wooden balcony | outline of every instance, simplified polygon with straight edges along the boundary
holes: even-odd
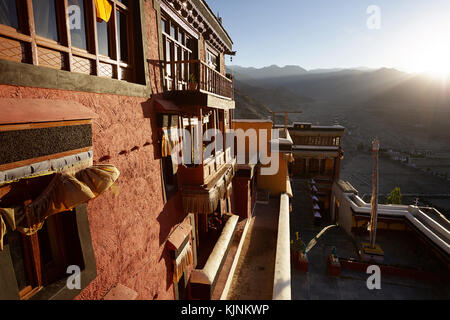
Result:
[[[233,81],[212,68],[205,63],[199,60],[187,60],[183,61],[177,61],[165,62],[165,74],[164,83],[166,92],[181,91],[192,91],[215,95],[215,96],[231,100],[233,99]]]
[[[203,160],[203,162],[201,165],[191,166],[182,166],[179,171],[180,178],[182,185],[195,185],[200,186],[209,184],[220,171],[227,165],[234,163],[235,158],[231,153],[231,149],[229,148],[224,151],[218,151],[216,155]]]

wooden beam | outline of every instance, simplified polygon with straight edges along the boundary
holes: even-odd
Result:
[[[0,199],[11,191],[11,185],[5,185],[7,186],[0,187]]]

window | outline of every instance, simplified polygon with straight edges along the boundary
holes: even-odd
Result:
[[[42,229],[32,236],[26,236],[16,231],[8,230],[7,237],[11,258],[18,287],[21,299],[29,299],[43,288],[62,279],[67,277],[66,271],[68,266],[73,265],[79,266],[81,271],[85,268],[77,227],[75,212],[65,212],[54,215],[48,218]]]
[[[34,17],[35,27],[36,34],[45,38],[50,39],[55,41],[59,41],[59,38],[57,26],[57,14],[56,9],[55,0],[33,0],[33,13]]]
[[[71,211],[60,213],[50,217],[45,221],[42,229],[32,236],[26,236],[16,231],[12,231],[7,223],[7,232],[4,238],[5,250],[0,251],[0,299],[10,300],[17,299],[40,299],[45,300],[49,299],[66,300],[75,298],[97,275],[95,260],[90,233],[86,207],[84,204]],[[67,288],[65,279],[69,276],[66,272],[69,265],[76,265],[80,267],[81,273],[81,288],[72,290]]]
[[[163,178],[164,186],[166,197],[166,201],[168,201],[172,196],[176,194],[178,190],[178,186],[177,175],[178,174],[174,173],[172,160],[170,156],[166,157],[162,157],[162,164]]]
[[[133,25],[134,21],[133,12],[138,12],[138,1],[133,2],[124,0],[110,0],[112,11],[109,21],[97,20],[96,13],[96,0],[70,0],[66,1],[48,0],[1,0],[0,5],[0,59],[16,61],[63,70],[134,82],[136,82],[136,72],[142,77],[142,72],[137,72],[133,57],[134,53]]]
[[[162,156],[161,163],[161,167],[163,187],[166,201],[167,201],[178,192],[178,180],[177,175],[178,165],[172,157],[176,155],[176,150],[178,150],[179,137],[178,130],[178,123],[179,119],[177,115],[171,114],[159,114],[158,117],[159,125],[161,132],[161,152]]]
[[[187,89],[189,80],[193,80],[194,69],[194,65],[187,61],[194,59],[192,38],[179,26],[173,21],[166,17],[163,17],[161,21],[161,27],[163,38],[164,55],[166,64],[165,71],[165,78],[164,85],[167,90],[172,90],[174,89],[183,90]]]
[[[124,62],[128,62],[128,42],[129,44],[128,37],[128,22],[127,15],[123,12],[119,10],[116,13],[117,17],[116,18],[117,23],[116,24],[117,28],[118,40],[119,55],[119,59]]]
[[[0,2],[0,24],[5,25],[11,27],[15,29],[18,29],[18,16],[17,11],[16,0],[4,0]]]
[[[83,0],[69,0],[68,3],[69,6],[68,11],[70,17],[73,17],[74,21],[70,19],[70,31],[72,46],[82,49],[87,50],[86,20],[86,8]],[[78,17],[76,20],[74,14]]]
[[[98,22],[97,20],[97,32],[98,50],[99,54],[108,57],[111,55],[111,48],[109,39],[110,37],[108,25],[109,24],[104,21]]]
[[[220,65],[218,61],[218,55],[209,50],[207,50],[206,53],[206,61],[209,66],[213,69],[217,71],[220,71]]]

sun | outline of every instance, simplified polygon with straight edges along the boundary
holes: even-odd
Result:
[[[417,63],[418,70],[433,77],[438,79],[445,80],[449,79],[450,75],[450,50],[447,44],[439,43],[441,44],[436,44],[432,47],[431,47],[420,56],[418,56]]]
[[[450,80],[450,25],[440,25],[417,33],[413,37],[414,41],[414,45],[410,47],[405,58],[408,62],[408,67],[409,71],[419,73],[424,73],[438,79],[446,80]]]

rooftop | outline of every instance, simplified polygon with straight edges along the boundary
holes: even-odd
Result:
[[[341,260],[352,259],[358,259],[358,242],[367,241],[369,236],[368,232],[363,232],[350,237],[341,227],[332,227],[316,240],[316,244],[307,253],[309,264],[309,273],[303,273],[293,266],[291,270],[292,280],[292,300],[315,299],[445,299],[450,298],[450,288],[433,280],[433,274],[446,274],[447,268],[413,233],[390,230],[384,230],[377,232],[377,241],[385,252],[385,264],[417,270],[421,274],[430,275],[430,280],[422,280],[401,276],[382,274],[381,279],[381,290],[368,290],[366,283],[368,275],[364,272],[343,268],[340,277],[329,276],[327,272],[327,265],[326,260],[331,253],[333,247],[336,247],[337,254]],[[293,211],[291,215],[291,239],[295,240],[295,232],[299,232],[304,243],[308,246],[309,242],[316,237],[323,228],[331,224],[329,216],[324,216],[318,225],[314,224],[310,191],[305,180],[293,180],[293,188],[296,196],[293,200]]]

